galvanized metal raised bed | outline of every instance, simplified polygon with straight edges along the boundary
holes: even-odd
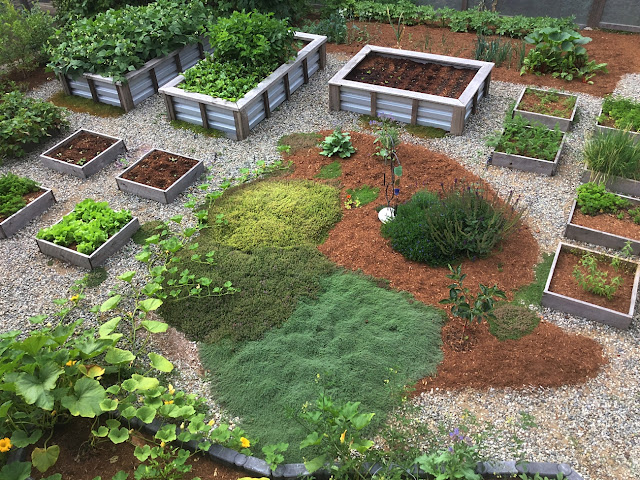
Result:
[[[553,161],[549,161],[535,158],[495,151],[492,154],[490,162],[491,165],[512,168],[550,176],[554,175],[557,169],[559,161],[565,142],[565,137],[564,133],[561,142]]]
[[[155,152],[165,152],[179,157],[190,158],[179,154],[158,149],[153,149],[115,178],[119,189],[124,192],[132,194],[145,198],[157,201],[164,204],[170,203],[205,171],[203,160],[199,160],[191,159],[198,162],[193,167],[165,189],[161,189],[124,178],[127,173],[138,166],[144,160],[150,155]]]
[[[640,255],[640,240],[629,238],[599,230],[587,227],[573,223],[573,219],[577,206],[577,201],[574,200],[570,212],[568,222],[565,229],[564,236],[571,239],[602,246],[610,248],[622,249],[628,241],[635,255]],[[640,205],[640,200],[632,197],[617,195],[627,200],[634,206]]]
[[[530,121],[542,123],[551,129],[558,128],[561,132],[566,132],[570,129],[571,125],[574,120],[577,108],[577,96],[563,93],[557,92],[558,96],[571,97],[575,97],[576,99],[575,105],[569,118],[565,118],[518,109],[523,97],[527,90],[531,90],[544,92],[544,90],[525,87],[519,96],[515,107],[513,111],[513,116],[518,115]]]
[[[580,300],[557,293],[550,290],[551,285],[560,253],[564,249],[576,249],[585,252],[590,252],[600,256],[614,258],[609,255],[605,255],[595,251],[560,242],[557,248],[546,285],[542,295],[541,304],[542,306],[578,316],[623,329],[628,329],[634,316],[638,286],[640,279],[640,264],[624,260],[620,262],[633,264],[635,268],[634,282],[628,311],[624,313]]]
[[[113,137],[105,134],[85,129],[79,129],[71,135],[40,155],[40,160],[43,165],[59,172],[69,174],[80,178],[85,179],[101,170],[107,165],[125,154],[126,148],[123,140],[117,137]],[[68,144],[76,137],[83,133],[87,133],[113,140],[114,142],[111,146],[81,166],[51,157],[52,152],[59,148]]]
[[[75,79],[68,76],[58,75],[65,94],[78,96],[122,108],[127,112],[144,100],[158,92],[159,88],[177,76],[183,71],[191,67],[212,50],[209,44],[206,40],[195,45],[189,45],[173,51],[166,56],[153,59],[147,62],[141,68],[125,74],[126,82],[115,81],[110,77],[105,77],[97,74],[85,73]]]
[[[184,76],[178,76],[159,89],[164,98],[170,120],[178,120],[222,131],[229,139],[240,140],[246,138],[251,130],[262,120],[270,117],[273,110],[290,97],[290,95],[302,85],[308,83],[309,78],[318,71],[325,68],[326,60],[326,36],[296,32],[295,38],[309,43],[299,51],[295,60],[282,65],[239,100],[234,102],[197,93],[188,92],[179,88],[179,84],[184,80]]]
[[[404,123],[435,127],[448,131],[456,135],[461,135],[469,116],[476,112],[479,101],[488,94],[493,63],[405,50],[366,45],[329,81],[329,100],[330,110],[344,110],[376,117],[387,116]],[[434,63],[478,71],[458,99],[353,81],[345,79],[353,69],[370,53],[382,56],[403,58],[422,63]]]
[[[51,189],[40,188],[43,193],[26,205],[21,209],[0,223],[0,238],[7,238],[11,236],[23,227],[33,219],[44,212],[57,202]]]
[[[130,238],[140,227],[139,222],[137,217],[133,217],[122,229],[112,236],[103,244],[90,255],[84,254],[68,248],[43,239],[35,238],[40,251],[45,254],[83,268],[90,269],[95,268],[103,263],[114,253],[127,243]]]

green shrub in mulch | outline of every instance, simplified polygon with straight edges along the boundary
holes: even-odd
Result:
[[[500,305],[494,309],[495,319],[489,319],[489,330],[491,334],[501,341],[508,340],[517,340],[529,334],[538,326],[540,319],[537,313],[524,306],[515,304],[508,303]]]

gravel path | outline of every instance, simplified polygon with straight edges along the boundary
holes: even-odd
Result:
[[[525,441],[526,458],[533,461],[568,462],[587,479],[631,480],[640,476],[640,338],[637,322],[624,332],[565,314],[544,310],[545,319],[571,331],[597,339],[604,347],[610,362],[598,377],[582,386],[545,389],[433,392],[415,400],[405,414],[421,422],[454,421],[462,417],[464,409],[509,431],[515,431],[513,419],[522,411],[532,414],[540,426],[529,432],[518,432]],[[38,153],[58,142],[61,137],[51,140],[39,150],[18,161],[9,161],[0,167],[0,174],[8,171],[35,179],[54,190],[58,203],[43,216],[0,245],[0,317],[2,330],[29,330],[27,319],[32,314],[55,311],[51,299],[68,296],[68,288],[86,272],[50,259],[39,253],[33,238],[39,229],[55,222],[77,202],[87,197],[108,200],[113,209],[128,208],[144,222],[185,212],[183,195],[171,205],[163,205],[119,192],[113,179],[122,169],[114,163],[89,180],[84,181],[42,168],[37,159]],[[284,134],[303,131],[310,132],[342,125],[347,129],[359,130],[356,115],[345,112],[327,112],[328,80],[345,62],[329,55],[326,71],[317,74],[269,119],[262,121],[244,142],[207,138],[171,128],[167,123],[163,101],[156,95],[131,112],[117,119],[103,119],[76,113],[69,115],[72,129],[82,127],[124,138],[132,160],[152,146],[203,159],[218,182],[261,160],[273,161],[279,158],[275,143]],[[424,140],[403,133],[403,141],[421,144],[449,155],[488,181],[504,195],[513,189],[529,208],[529,221],[543,251],[552,252],[561,238],[581,169],[580,154],[584,140],[592,129],[602,99],[579,93],[579,120],[570,133],[557,175],[552,178],[485,165],[489,151],[484,145],[483,137],[500,127],[507,105],[518,96],[522,86],[493,81],[489,97],[481,102],[479,113],[471,118],[463,136]],[[100,288],[87,291],[89,305],[105,300],[116,276],[125,271],[139,269],[138,262],[132,257],[140,248],[131,242],[106,262],[108,278]],[[182,358],[177,364],[181,371],[173,384],[204,395],[208,393],[194,362]],[[620,83],[616,92],[640,100],[640,75],[628,75]],[[59,89],[57,82],[51,82],[32,94],[37,97],[46,98]],[[497,458],[509,457],[507,449],[496,445],[494,451]],[[204,194],[193,185],[187,192],[202,198]],[[82,312],[90,325],[96,322],[91,313]]]

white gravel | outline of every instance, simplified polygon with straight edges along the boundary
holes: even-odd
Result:
[[[588,480],[630,480],[640,477],[640,334],[637,318],[628,331],[621,331],[579,318],[544,309],[545,319],[570,331],[594,338],[604,346],[609,362],[598,377],[581,386],[570,386],[554,389],[529,388],[522,390],[466,390],[462,392],[432,392],[414,401],[410,415],[419,422],[456,421],[466,409],[498,426],[513,429],[512,420],[521,410],[533,414],[540,427],[521,435],[525,440],[526,457],[533,461],[568,462]],[[36,313],[55,311],[51,299],[68,296],[68,288],[87,272],[46,257],[39,252],[33,238],[39,229],[55,222],[77,202],[87,197],[108,201],[114,209],[129,208],[144,222],[185,213],[183,195],[171,205],[163,205],[119,192],[113,179],[122,169],[114,164],[85,181],[42,168],[37,159],[39,152],[50,147],[63,137],[57,137],[23,159],[5,162],[0,168],[0,174],[9,171],[32,178],[53,189],[59,203],[10,239],[0,241],[0,317],[2,330],[29,330],[27,318]],[[272,161],[279,158],[275,143],[284,134],[303,131],[309,132],[341,125],[346,129],[358,130],[357,115],[345,112],[328,112],[328,80],[345,62],[329,54],[327,69],[317,74],[269,119],[259,124],[246,141],[236,142],[225,139],[211,139],[168,126],[162,100],[155,95],[127,115],[114,119],[103,119],[84,114],[70,113],[71,130],[82,127],[123,138],[134,158],[153,146],[204,159],[217,181],[238,173],[240,168],[254,166],[258,160]],[[585,138],[591,132],[602,99],[578,93],[579,120],[567,137],[567,146],[556,177],[547,177],[485,165],[489,150],[484,145],[484,136],[499,128],[508,103],[516,98],[523,86],[495,81],[492,85],[489,97],[481,102],[479,114],[472,116],[463,136],[424,140],[403,133],[403,141],[421,144],[449,155],[490,183],[504,195],[513,189],[529,207],[529,222],[544,252],[552,252],[561,238],[582,167],[580,153]],[[104,301],[120,272],[141,268],[133,256],[140,248],[131,242],[104,264],[110,276],[101,287],[87,292],[89,305]],[[180,362],[180,375],[175,377],[174,385],[207,395],[206,385],[191,362]],[[640,100],[640,74],[624,76],[615,92]],[[45,99],[60,88],[55,81],[32,94]],[[499,458],[508,457],[507,449],[495,446],[495,455]],[[187,192],[202,198],[204,194],[193,185]],[[87,314],[87,324],[95,324],[94,316]]]

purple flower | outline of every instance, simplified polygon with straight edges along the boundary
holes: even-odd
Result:
[[[394,188],[394,195],[399,195],[400,189],[398,188]]]

